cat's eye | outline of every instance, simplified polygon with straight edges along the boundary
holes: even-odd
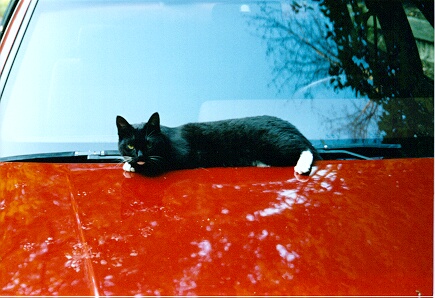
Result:
[[[128,144],[127,147],[128,149],[133,150],[134,148],[134,146],[130,144]]]

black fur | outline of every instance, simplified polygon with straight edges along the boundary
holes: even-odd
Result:
[[[201,123],[191,123],[173,128],[161,126],[158,112],[154,113],[147,123],[131,125],[122,116],[117,116],[116,120],[119,138],[119,151],[127,160],[135,170],[149,176],[155,176],[171,170],[196,168],[201,167],[236,167],[251,166],[259,162],[272,166],[295,166],[301,153],[307,150],[311,151],[315,160],[321,159],[313,146],[292,124],[279,118],[268,116],[262,116]]]

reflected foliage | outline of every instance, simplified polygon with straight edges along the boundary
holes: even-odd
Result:
[[[332,23],[326,21],[326,19],[317,17],[322,13],[318,4],[299,4],[295,1],[288,4],[272,3],[259,3],[258,12],[248,23],[255,29],[255,33],[263,39],[267,45],[267,55],[271,58],[273,65],[274,78],[271,83],[280,91],[292,90],[293,87],[295,91],[312,83],[320,79],[327,77],[329,72],[329,66],[339,63],[337,46],[330,36],[332,28]],[[291,86],[295,80],[297,82],[295,86]]]
[[[271,83],[282,90],[292,88],[305,90],[305,97],[310,97],[311,86],[327,81],[337,90],[351,88],[357,96],[368,97],[370,101],[367,106],[357,112],[348,114],[348,124],[344,127],[352,132],[355,138],[364,138],[370,121],[376,120],[384,136],[384,142],[403,143],[404,153],[409,156],[433,156],[433,78],[425,76],[415,40],[401,1],[321,0],[323,1],[290,1],[285,4],[277,5],[266,2],[260,5],[259,13],[251,20],[251,24],[267,44],[267,53],[274,63],[275,80]],[[288,85],[297,78],[296,86]]]
[[[384,138],[386,142],[402,143],[405,152],[411,156],[433,156],[433,112],[433,79],[425,76],[415,40],[401,1],[335,1],[323,0],[322,4],[325,15],[334,23],[335,33],[331,35],[338,46],[339,65],[331,65],[330,74],[338,78],[337,83],[338,88],[350,87],[362,95],[367,96],[378,105],[382,106],[382,114],[378,122],[379,129],[385,133]],[[344,82],[340,79],[342,74],[346,74]]]

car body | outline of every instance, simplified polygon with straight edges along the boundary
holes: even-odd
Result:
[[[394,6],[399,2],[293,1],[246,1],[187,2],[22,0],[13,2],[0,46],[0,236],[0,295],[322,295],[432,296],[433,290],[434,167],[433,162],[433,60],[423,57],[431,38],[425,30],[407,27],[410,12],[426,15],[431,2],[417,1],[413,9]],[[174,171],[152,178],[124,172],[117,148],[115,117],[119,113],[137,122],[144,122],[154,110],[159,110],[163,124],[175,126],[191,121],[208,121],[268,113],[291,121],[310,139],[324,159],[316,162],[309,176],[295,175],[293,167],[204,168]],[[371,34],[365,39],[348,28],[362,16]],[[391,15],[403,29],[403,39],[388,31]],[[419,36],[419,49],[408,45],[410,30],[414,30],[412,42]],[[346,12],[345,17],[331,16],[338,11]],[[433,16],[422,26],[433,25]]]

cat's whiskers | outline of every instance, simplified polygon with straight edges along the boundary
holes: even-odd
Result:
[[[161,169],[163,169],[163,164],[164,158],[160,156],[156,155],[152,156],[148,156],[148,161]]]
[[[164,160],[163,157],[159,156],[149,156],[149,160],[153,162],[155,164],[160,163],[158,164],[162,164]]]
[[[129,163],[133,160],[133,158],[129,156],[123,156],[123,160],[121,160],[117,163],[114,165],[117,167],[123,167],[123,166],[126,162]]]
[[[125,161],[121,161],[115,164],[116,167],[123,167],[123,165],[128,161],[123,160]]]

